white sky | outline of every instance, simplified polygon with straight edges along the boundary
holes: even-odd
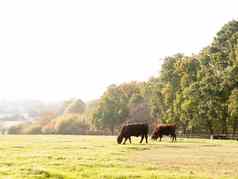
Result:
[[[146,80],[151,76],[157,74],[161,63],[159,59],[178,52],[182,52],[187,54],[196,53],[211,42],[216,32],[227,22],[238,17],[238,1],[234,0],[192,0],[176,0],[156,1],[124,0],[116,1],[88,0],[84,1],[74,0],[36,0],[22,1],[2,0],[0,6],[0,99],[39,99],[48,101],[53,100],[61,100],[73,97],[78,97],[85,100],[97,99],[111,83],[120,83],[133,80]]]

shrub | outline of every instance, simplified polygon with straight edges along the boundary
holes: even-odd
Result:
[[[22,125],[14,125],[16,126],[12,126],[9,128],[7,133],[10,134],[21,134],[22,132]]]
[[[50,122],[46,125],[42,127],[41,132],[44,134],[55,134],[56,130],[55,132],[55,123],[56,122],[52,121]]]
[[[80,115],[67,114],[55,119],[55,130],[57,134],[83,134],[87,133],[87,132],[90,128],[90,126],[88,122]]]
[[[41,129],[42,128],[40,124],[36,123],[32,123],[32,124],[25,125],[22,130],[22,133],[25,134],[42,134]]]

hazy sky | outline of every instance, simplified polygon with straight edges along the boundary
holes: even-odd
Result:
[[[155,1],[125,0],[116,1],[110,0],[106,1],[98,0],[73,1],[69,0],[37,0],[22,1],[2,0],[0,6],[0,99],[31,99],[54,100],[61,100],[73,97],[77,97],[87,100],[98,98],[111,83],[118,83],[134,80],[146,80],[151,76],[157,74],[161,63],[159,59],[178,52],[182,52],[186,54],[196,53],[211,42],[216,32],[227,22],[238,17],[238,0],[232,0],[178,0]]]

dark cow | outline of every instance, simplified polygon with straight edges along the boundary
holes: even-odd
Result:
[[[142,143],[144,138],[146,139],[146,143],[148,143],[148,134],[149,128],[148,124],[144,123],[145,124],[130,124],[124,125],[118,137],[117,138],[117,143],[120,144],[122,143],[124,137],[124,141],[123,144],[125,144],[127,140],[128,138],[130,143],[131,143],[131,136],[137,136],[135,137],[141,136],[140,144],[141,143]]]
[[[151,138],[155,140],[158,140],[156,139],[160,138],[160,142],[163,136],[164,135],[173,137],[172,138],[172,142],[175,141],[176,141],[176,125],[174,124],[169,124],[165,125],[159,125],[157,126],[152,134],[152,137]]]
[[[224,135],[226,134],[221,134],[219,135],[218,133],[217,135],[213,135],[213,139],[221,139],[226,140],[224,139],[229,139],[228,136]]]

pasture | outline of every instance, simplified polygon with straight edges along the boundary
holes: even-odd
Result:
[[[178,138],[177,143],[172,143],[164,137],[162,143],[149,141],[149,144],[139,144],[139,138],[132,138],[133,144],[119,145],[116,142],[116,137],[108,136],[60,136],[62,135],[51,136],[35,135],[9,136],[0,136],[0,179],[42,179],[46,178],[53,179],[102,178],[118,179],[135,178],[162,178],[184,178],[188,179],[207,178],[238,178],[238,141],[230,141],[195,139],[184,139]]]

